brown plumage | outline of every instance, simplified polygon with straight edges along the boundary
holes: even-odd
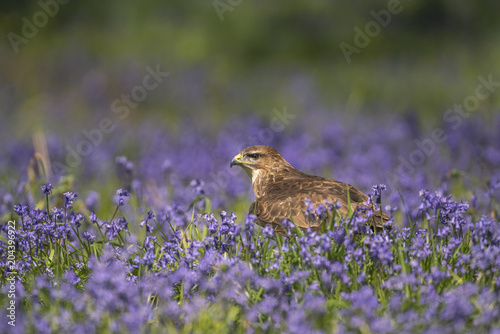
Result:
[[[358,207],[369,207],[373,209],[374,215],[368,223],[375,226],[377,230],[382,229],[384,223],[390,219],[386,214],[374,209],[374,205],[366,206],[368,196],[356,188],[345,183],[317,176],[310,175],[300,172],[290,165],[274,148],[266,146],[254,146],[243,149],[231,162],[231,166],[238,165],[244,169],[252,180],[252,184],[256,199],[249,208],[249,213],[257,216],[257,223],[262,226],[271,225],[279,233],[283,234],[285,230],[281,226],[283,219],[291,219],[295,225],[304,230],[310,227],[314,230],[321,230],[321,220],[304,214],[306,207],[305,199],[309,199],[315,207],[326,202],[334,203],[338,200],[342,206],[337,212],[345,217],[349,211],[355,212]],[[348,191],[349,192],[351,211],[348,207]]]

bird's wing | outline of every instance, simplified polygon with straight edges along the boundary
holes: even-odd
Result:
[[[255,222],[262,226],[270,225],[279,233],[283,234],[285,230],[282,226],[283,219],[287,219],[291,221],[300,228],[307,229],[310,225],[313,229],[319,227],[320,222],[311,219],[305,215],[306,207],[303,201],[298,201],[297,198],[293,198],[289,197],[283,201],[280,200],[268,199],[254,201],[249,208],[249,214],[253,214],[257,216],[258,220]]]
[[[356,188],[347,184],[336,181],[318,177],[305,177],[295,180],[288,180],[280,184],[275,184],[272,191],[267,196],[256,201],[250,206],[249,213],[256,215],[258,219],[257,223],[262,226],[271,224],[274,228],[284,230],[280,227],[283,219],[290,219],[294,224],[303,229],[310,227],[314,229],[319,229],[321,224],[321,219],[310,215],[306,215],[305,212],[307,210],[306,199],[310,200],[315,208],[321,204],[325,205],[326,202],[335,203],[337,200],[342,205],[338,212],[341,215],[345,216],[349,213],[355,212],[358,206],[368,207],[365,203],[369,197]],[[376,226],[380,228],[390,218],[384,213],[381,214],[379,210],[374,213],[374,221]],[[330,217],[330,212],[325,217],[328,221]],[[374,211],[374,205],[370,206]]]

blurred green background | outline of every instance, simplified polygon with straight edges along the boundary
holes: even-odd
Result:
[[[192,130],[217,132],[219,123],[243,113],[269,114],[273,108],[285,106],[294,113],[310,113],[320,109],[332,110],[332,117],[341,114],[380,114],[382,118],[398,113],[416,114],[420,123],[426,125],[438,123],[446,109],[474,93],[478,76],[492,75],[500,82],[500,26],[498,1],[457,1],[445,0],[417,1],[401,0],[399,13],[391,15],[390,23],[371,38],[370,43],[347,61],[340,47],[342,42],[355,46],[355,26],[364,31],[367,23],[375,20],[370,11],[387,10],[390,1],[294,1],[281,2],[237,0],[203,1],[160,0],[130,1],[68,1],[64,4],[48,1],[1,1],[0,33],[4,36],[0,52],[0,120],[10,128],[1,137],[29,138],[35,130],[54,131],[64,136],[77,133],[111,113],[111,103],[143,81],[146,66],[157,66],[171,75],[123,121],[132,124],[145,121],[161,123],[174,129],[179,116],[197,116]],[[41,23],[36,34],[13,47],[12,34],[23,36],[25,21]],[[500,94],[495,94],[482,103],[477,113],[490,114],[499,110]],[[46,24],[40,11],[48,13]]]

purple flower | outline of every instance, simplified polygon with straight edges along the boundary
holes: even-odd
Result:
[[[354,291],[350,293],[341,293],[342,297],[351,302],[351,310],[361,310],[362,314],[369,317],[374,317],[376,309],[380,306],[376,296],[374,294],[373,288],[369,286],[364,286],[358,291]]]
[[[83,234],[84,237],[88,240],[90,244],[93,244],[95,240],[96,236],[91,233],[87,231],[84,231]]]
[[[190,186],[194,189],[193,190],[196,195],[196,196],[200,196],[205,195],[205,191],[204,188],[205,182],[202,180],[198,179],[194,179],[190,182]]]
[[[271,225],[266,225],[263,229],[262,231],[263,235],[267,238],[273,238],[274,236],[274,231]]]
[[[97,217],[95,213],[96,212],[91,212],[91,214],[89,216],[90,221],[94,224],[96,224],[98,221]]]
[[[116,192],[117,202],[118,206],[123,206],[125,203],[125,199],[129,197],[130,195],[129,191],[121,189],[118,189]]]
[[[98,193],[94,191],[90,191],[85,201],[85,205],[88,210],[90,211],[94,211],[98,208],[99,202],[99,197],[100,197]]]
[[[389,266],[393,262],[394,258],[393,254],[391,250],[392,242],[388,236],[384,236],[380,234],[375,235],[367,237],[364,242],[368,247],[370,256],[372,260],[383,264]]]
[[[282,249],[282,251],[286,253],[287,252],[289,252],[289,242],[287,238],[285,238],[283,242]]]
[[[83,221],[84,218],[82,214],[80,213],[75,214],[77,215],[73,214],[71,215],[70,219],[70,223],[75,225],[76,227],[80,227],[81,225],[81,223],[79,222]]]
[[[256,216],[252,214],[248,214],[245,219],[244,227],[244,231],[245,235],[249,238],[253,236],[254,234],[255,224],[255,220],[256,222],[257,218]]]
[[[46,195],[50,195],[52,192],[53,187],[52,184],[48,183],[41,186],[42,193]]]
[[[153,220],[155,219],[155,215],[153,211],[151,210],[149,211],[148,211],[146,219],[140,222],[139,224],[142,228],[145,224],[146,226],[146,231],[147,233],[151,233],[153,231],[153,227],[146,222],[149,220]]]
[[[117,224],[120,228],[120,230],[126,230],[127,232],[128,228],[128,224],[127,220],[123,217],[119,217],[121,218],[118,218]]]
[[[321,220],[322,220],[327,217],[328,210],[327,209],[324,204],[320,204],[315,208],[314,212],[317,217]]]
[[[290,236],[292,232],[291,232],[295,226],[289,219],[283,219],[281,226],[286,230],[288,236]]]
[[[66,271],[65,277],[68,282],[73,285],[75,285],[81,281],[80,277],[75,273],[72,271],[68,271],[67,273]]]
[[[52,278],[56,276],[54,275],[53,271],[50,268],[46,267],[48,268],[45,268],[45,272],[48,276],[48,277]]]
[[[111,240],[118,236],[118,233],[123,230],[129,231],[128,230],[128,223],[125,218],[121,217],[109,223],[104,222],[103,226],[106,231],[109,240],[110,239]]]
[[[333,203],[329,202],[330,201],[325,201],[325,205],[326,205],[329,211],[337,210],[341,208],[342,206],[341,202],[337,200]]]
[[[379,184],[377,185],[373,185],[372,188],[372,195],[376,197],[379,196],[381,196],[383,190],[386,190],[386,185],[384,184]]]
[[[65,208],[68,210],[72,208],[73,202],[76,197],[78,197],[78,193],[74,192],[66,192],[63,194],[65,198]]]
[[[179,229],[177,229],[172,235],[174,239],[178,242],[180,242],[182,239],[182,231]]]
[[[14,205],[14,212],[20,216],[22,217],[28,215],[29,213],[29,206],[18,204],[20,205]]]
[[[229,231],[230,226],[229,225],[227,222],[223,222],[219,228],[218,233],[218,235],[226,235]]]
[[[131,179],[134,166],[133,162],[129,161],[126,157],[122,156],[118,156],[115,160],[116,163],[118,168],[118,174],[120,178],[125,178],[129,183]]]
[[[53,207],[51,211],[52,211],[52,216],[54,220],[54,221],[59,222],[63,222],[63,221],[65,217],[64,210],[56,207]]]
[[[211,234],[213,234],[217,232],[218,228],[218,224],[216,219],[212,213],[208,214],[205,214],[204,218],[205,218],[208,223],[208,232]]]
[[[306,198],[304,201],[304,202],[306,206],[305,214],[306,216],[310,216],[312,220],[314,220],[316,219],[315,212],[314,208],[315,210],[314,205],[310,199]]]

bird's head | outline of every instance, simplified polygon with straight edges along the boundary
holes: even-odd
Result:
[[[237,165],[241,166],[253,180],[262,172],[274,167],[277,167],[285,165],[289,165],[279,152],[273,148],[268,146],[252,146],[244,149],[237,154],[231,161],[230,166]]]

